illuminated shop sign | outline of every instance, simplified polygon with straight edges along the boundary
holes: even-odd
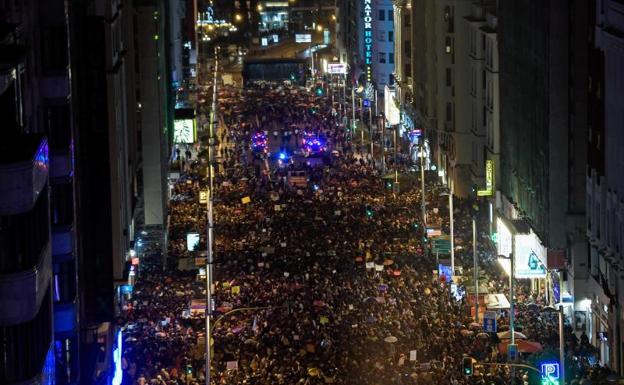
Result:
[[[486,160],[486,167],[485,171],[486,183],[486,189],[484,190],[478,190],[477,192],[477,196],[489,196],[493,195],[493,179],[494,165],[492,160]]]
[[[521,279],[534,278],[545,278],[547,269],[545,261],[546,259],[546,249],[540,242],[537,236],[532,232],[529,234],[515,234],[515,240],[514,251],[515,265],[514,272],[515,278]]]
[[[373,41],[372,20],[372,0],[363,0],[364,8],[363,16],[364,26],[364,58],[367,81],[370,83],[372,80],[372,45]]]

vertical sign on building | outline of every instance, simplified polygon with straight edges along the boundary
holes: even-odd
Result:
[[[364,13],[363,11],[364,19],[364,57],[365,69],[368,83],[372,82],[372,45],[373,41],[372,20],[372,0],[363,0],[364,8]]]

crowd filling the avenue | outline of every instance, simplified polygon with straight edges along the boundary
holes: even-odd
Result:
[[[421,384],[425,385],[539,383],[539,377],[518,368],[512,383],[509,366],[475,366],[474,376],[464,376],[462,361],[466,355],[481,363],[507,363],[509,338],[509,309],[498,309],[497,333],[486,333],[471,313],[472,219],[477,218],[477,252],[483,283],[490,293],[509,293],[508,278],[495,261],[496,253],[488,235],[488,216],[478,202],[456,198],[454,211],[455,255],[462,281],[452,282],[437,273],[436,258],[424,236],[421,208],[420,170],[405,157],[387,157],[388,168],[400,175],[401,190],[389,189],[378,158],[372,157],[342,123],[341,115],[352,112],[332,102],[330,86],[321,96],[309,89],[283,84],[256,84],[245,89],[220,87],[217,159],[220,163],[215,182],[214,305],[212,339],[212,384],[347,384],[360,385]],[[205,279],[184,266],[206,255],[206,204],[199,204],[199,192],[206,189],[206,133],[200,133],[200,142],[194,151],[182,151],[184,166],[172,189],[166,263],[156,251],[142,255],[135,290],[124,304],[117,322],[124,328],[124,384],[197,385],[205,382]],[[516,285],[516,342],[519,346],[519,361],[534,366],[545,359],[558,360],[558,314],[544,311],[547,302],[544,293],[531,292],[529,286],[520,282]],[[566,377],[570,384],[598,384],[611,373],[596,364],[597,354],[584,334],[578,335],[565,325]],[[449,234],[448,196],[443,195],[437,176],[426,174],[427,223]],[[194,231],[202,235],[197,250],[188,251],[186,234]],[[307,138],[319,140],[317,148],[307,148]]]

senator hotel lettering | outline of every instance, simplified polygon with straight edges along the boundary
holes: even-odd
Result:
[[[372,47],[373,40],[372,25],[372,0],[364,0],[364,13],[363,11],[364,19],[363,17],[364,23],[364,61],[366,66],[367,80],[371,82]]]

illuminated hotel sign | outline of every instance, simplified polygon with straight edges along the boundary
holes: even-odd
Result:
[[[364,58],[367,80],[370,83],[372,80],[372,45],[373,41],[372,22],[372,0],[363,0],[364,8],[364,51]]]
[[[493,162],[492,160],[486,160],[486,171],[485,169],[486,176],[485,174],[486,180],[486,189],[484,190],[478,190],[477,192],[477,196],[489,196],[493,195],[493,171],[494,167]]]

